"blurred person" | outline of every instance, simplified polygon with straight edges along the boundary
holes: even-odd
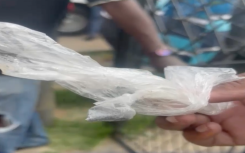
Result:
[[[5,153],[13,153],[16,149],[40,146],[48,143],[48,138],[43,128],[42,123],[36,110],[36,108],[40,100],[41,103],[52,103],[52,99],[49,99],[49,94],[45,94],[41,97],[43,93],[41,90],[44,84],[39,81],[18,78],[1,75],[0,78],[0,91],[1,89],[0,99],[0,152]],[[58,25],[60,20],[65,13],[67,6],[68,0],[51,0],[47,1],[43,0],[26,0],[22,1],[14,0],[0,0],[0,22],[8,22],[18,24],[42,32],[55,39],[55,30]],[[48,110],[44,115],[49,114]]]
[[[159,33],[160,38],[164,40],[168,40],[168,44],[172,47],[179,50],[184,50],[188,52],[194,53],[194,50],[205,50],[205,52],[195,55],[191,56],[184,56],[186,55],[178,56],[184,61],[177,60],[173,60],[169,58],[170,60],[165,59],[164,61],[161,61],[161,66],[176,65],[184,65],[186,61],[186,63],[193,65],[207,63],[213,60],[217,55],[218,51],[214,52],[214,49],[220,48],[220,44],[219,41],[223,41],[227,34],[230,30],[230,25],[229,21],[223,20],[222,18],[206,25],[202,25],[200,26],[198,22],[208,20],[209,16],[203,11],[199,11],[195,13],[195,7],[200,7],[202,6],[201,2],[193,0],[187,0],[186,3],[182,2],[178,2],[179,8],[182,16],[196,19],[191,22],[186,22],[184,28],[183,22],[177,19],[176,10],[174,6],[170,0],[158,0],[155,7],[163,12],[161,18],[164,24],[158,26],[165,26],[168,32],[165,34]],[[104,10],[101,14],[103,16],[104,20],[101,33],[108,43],[112,46],[115,51],[115,59],[114,63],[116,67],[124,67],[128,65],[125,61],[127,55],[126,51],[128,51],[131,49],[124,47],[133,43],[134,47],[138,49],[139,44],[131,40],[131,36],[127,35],[112,19]],[[212,1],[214,3],[218,3],[209,8],[212,13],[212,17],[217,16],[226,16],[231,14],[233,7],[232,3],[233,3],[237,0],[232,1],[234,2],[228,2]],[[198,41],[193,44],[192,40],[201,33],[205,33],[206,31],[207,35]],[[216,32],[212,32],[208,33],[208,31],[211,31],[213,25],[219,25],[224,24],[215,30]],[[191,32],[192,38],[187,34]],[[211,2],[210,0],[206,2]]]
[[[117,23],[109,13],[103,10],[102,12],[101,10],[101,15],[103,18],[103,23],[101,29],[101,33],[102,35],[105,39],[113,48],[115,52],[115,56],[114,63],[116,67],[125,67],[124,61],[126,54],[127,49],[123,50],[122,51],[121,47],[125,47],[126,44],[127,46],[129,42],[132,37],[132,36],[127,34],[123,28]],[[161,49],[155,52],[145,52],[147,56],[150,60],[153,65],[158,71],[162,72],[163,68],[167,66],[174,65],[187,65],[186,63],[175,56],[168,56],[171,54],[169,49],[167,48],[169,47],[165,47],[165,51]],[[145,29],[147,32],[147,30],[143,25],[141,30]],[[141,45],[138,41],[137,45]],[[126,22],[130,22],[130,18],[129,20]],[[126,38],[127,42],[125,40]]]
[[[42,127],[42,125],[35,110],[39,98],[40,88],[40,81],[29,80],[5,76],[0,76],[0,85],[1,89],[0,102],[0,152],[9,153],[13,153],[17,148],[35,147],[48,143],[47,137]],[[162,63],[166,60],[178,60],[177,58],[170,56],[171,54],[170,50],[164,46],[159,38],[158,38],[156,30],[151,20],[135,1],[131,0],[87,0],[92,6],[99,5],[108,12],[117,23],[126,31],[137,39],[145,49],[145,52],[155,64],[157,66],[162,68]],[[64,15],[68,1],[69,0],[27,0],[23,1],[17,0],[1,0],[0,5],[0,21],[5,22],[9,22],[22,25],[35,30],[45,33],[55,39],[55,30],[58,25],[60,20]]]
[[[101,16],[100,13],[102,11],[101,7],[97,6],[93,6],[95,7],[91,7],[90,12],[89,23],[88,32],[86,40],[91,40],[97,37],[100,32],[101,27],[102,23],[102,21],[103,21]]]

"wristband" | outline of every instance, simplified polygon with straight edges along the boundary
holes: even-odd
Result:
[[[161,49],[159,50],[158,50],[154,52],[149,53],[150,56],[159,57],[161,57],[170,56],[172,53],[173,52],[167,49]]]
[[[156,55],[161,57],[164,56],[169,56],[173,53],[169,50],[167,49],[163,49],[155,51],[155,53]]]

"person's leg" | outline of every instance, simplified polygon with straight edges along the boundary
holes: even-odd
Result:
[[[40,82],[38,81],[23,79],[5,76],[0,76],[0,114],[2,114],[2,121],[7,119],[10,120],[10,125],[0,127],[0,152],[9,153],[13,153],[17,148],[21,147],[21,143],[26,139],[26,133],[31,124],[31,120],[35,112],[36,104],[38,100],[39,96],[40,86]]]
[[[26,148],[35,147],[43,145],[45,145],[49,142],[48,141],[47,135],[43,128],[43,125],[40,118],[38,113],[33,113],[31,121],[30,126],[27,131],[26,134],[26,135],[18,148],[19,149]]]
[[[119,41],[119,37],[121,30],[114,21],[110,19],[102,18],[103,21],[102,22],[101,32],[99,33],[101,33],[103,37],[110,46],[115,50],[119,49],[118,48]]]
[[[101,9],[102,11],[101,7],[95,6],[97,7],[92,7],[91,9],[91,13],[89,22],[90,22],[89,26],[88,37],[87,39],[92,39],[96,37],[96,36],[100,31],[102,23],[102,16],[100,15]]]
[[[112,48],[114,51],[114,66],[117,67],[121,68],[125,67],[125,61],[127,54],[127,52],[128,50],[124,48],[129,46],[127,46],[127,41],[130,41],[128,40],[126,41],[127,37],[128,38],[130,37],[120,28],[117,25],[113,20],[105,18],[103,18],[103,23],[101,28],[101,32],[102,36],[106,41]],[[121,40],[123,39],[124,41]]]

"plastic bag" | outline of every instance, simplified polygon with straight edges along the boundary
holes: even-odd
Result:
[[[222,83],[239,79],[233,69],[209,68],[183,67],[169,67],[165,69],[166,79],[154,75],[147,71],[130,69],[123,69],[103,67],[89,57],[80,54],[67,48],[63,47],[44,34],[18,25],[7,23],[0,23],[0,67],[6,75],[17,77],[39,80],[45,80],[54,81],[80,95],[98,101],[93,108],[90,108],[87,121],[118,121],[131,119],[137,113],[146,115],[163,116],[173,116],[198,112],[206,114],[216,114],[231,106],[233,103],[208,104],[211,89],[216,85]]]

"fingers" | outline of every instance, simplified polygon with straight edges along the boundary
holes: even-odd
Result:
[[[182,130],[188,127],[196,121],[195,115],[194,114],[192,115],[179,116],[171,117],[159,117],[156,119],[156,123],[160,128],[170,130]]]
[[[189,115],[180,116],[170,117],[159,117],[156,119],[156,123],[160,128],[168,130],[181,130],[189,128],[189,127],[198,126],[202,124],[208,123],[210,121],[208,117],[203,115],[197,114],[193,114]]]
[[[223,131],[220,124],[214,122],[210,122],[210,120],[207,116],[198,114],[195,115],[193,114],[191,115],[180,116],[174,117],[158,117],[156,120],[157,125],[161,128],[168,130],[178,130],[183,131],[183,135],[188,141],[198,145],[205,146],[226,146],[235,145],[235,144],[232,138],[227,132]]]
[[[172,117],[159,117],[156,119],[156,123],[160,128],[168,130],[178,130],[183,131],[183,136],[189,141],[195,144],[205,146],[211,146],[215,144],[215,140],[216,138],[215,136],[221,132],[221,128],[219,124],[211,122],[210,123],[210,119],[207,116],[199,114],[193,114],[191,115],[180,116]]]
[[[213,122],[209,122],[205,124],[199,126],[194,129],[186,130],[184,130],[183,135],[187,140],[195,144],[204,146],[208,146],[219,145],[219,144],[217,144],[217,134],[218,136],[220,134],[222,130],[220,125],[216,123]],[[218,143],[221,142],[219,141],[218,141]]]
[[[230,89],[222,88],[222,86],[215,88],[214,89],[211,94],[210,101],[210,102],[214,103],[218,102],[222,102],[237,101],[241,100],[245,98],[245,88],[244,90],[240,90],[235,88],[234,89]]]
[[[245,79],[241,79],[243,80],[240,80],[232,82],[222,84],[215,87],[214,88],[211,93],[210,102],[223,102],[234,101],[238,101],[244,99],[245,99]]]

